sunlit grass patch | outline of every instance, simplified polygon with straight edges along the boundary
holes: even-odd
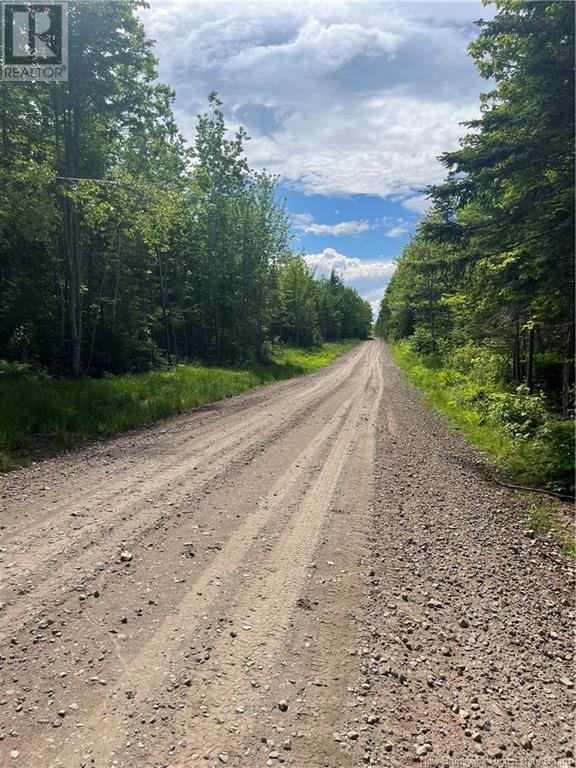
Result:
[[[568,558],[576,559],[576,540],[573,532],[570,528],[571,511],[563,510],[560,503],[551,498],[539,499],[528,493],[520,492],[516,494],[522,501],[523,512],[522,518],[527,527],[538,535],[545,536],[556,542]]]
[[[498,398],[509,394],[496,389],[493,383],[474,378],[473,370],[468,376],[457,370],[443,367],[439,358],[423,358],[414,352],[406,341],[391,346],[393,357],[404,371],[408,379],[425,392],[431,405],[450,420],[453,426],[461,432],[468,442],[481,452],[487,461],[497,470],[501,470],[513,482],[522,485],[546,488],[570,494],[574,491],[574,478],[573,423],[553,417],[534,428],[532,435],[518,434],[517,423],[507,424],[498,411],[499,420],[496,424],[484,405],[490,397],[498,403]],[[550,497],[536,497],[531,493],[516,494],[522,499],[523,521],[529,529],[556,542],[568,558],[576,558],[576,543],[573,532],[562,518],[567,516],[561,503]]]
[[[250,364],[239,367],[216,367],[201,365],[179,365],[173,370],[105,377],[101,379],[84,378],[77,380],[53,377],[17,364],[3,364],[0,368],[0,471],[5,471],[17,464],[97,438],[122,432],[204,404],[232,396],[263,384],[309,373],[330,363],[339,355],[354,347],[357,341],[343,341],[306,349],[286,348],[273,352],[267,365]]]
[[[537,396],[529,396],[499,388],[490,380],[477,375],[473,368],[467,373],[444,366],[438,357],[423,357],[414,352],[406,341],[391,346],[393,357],[405,372],[408,379],[425,392],[432,406],[450,419],[455,427],[496,467],[502,470],[518,484],[542,487],[553,491],[570,494],[574,493],[574,425],[572,421],[547,413]]]

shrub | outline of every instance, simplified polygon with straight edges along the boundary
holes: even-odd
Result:
[[[493,392],[488,397],[488,405],[487,409],[489,417],[494,424],[504,427],[513,438],[524,439],[534,438],[547,419],[548,415],[546,399],[541,393],[537,395],[530,395],[526,386],[519,386],[515,393],[501,392]]]

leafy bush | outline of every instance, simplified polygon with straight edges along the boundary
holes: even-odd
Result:
[[[506,471],[519,484],[540,486],[557,492],[574,493],[574,423],[553,414],[544,394],[530,395],[526,387],[519,387],[513,392],[506,391],[494,375],[499,361],[491,356],[481,356],[475,364],[470,348],[464,349],[461,356],[451,357],[450,362],[459,368],[445,367],[438,356],[418,355],[411,343],[404,341],[392,345],[393,355],[412,382],[426,392],[432,405],[456,424],[468,440],[480,450],[498,467]],[[469,365],[466,372],[466,359]]]
[[[553,419],[547,421],[540,430],[534,443],[531,460],[536,472],[542,477],[549,478],[548,487],[553,490],[575,493],[574,458],[576,445],[574,425],[570,420]]]
[[[488,348],[465,345],[456,349],[451,349],[446,358],[450,366],[468,376],[472,374],[475,381],[490,384],[494,384],[502,381],[506,378],[507,361],[502,355]]]
[[[516,389],[515,393],[503,392],[493,392],[488,397],[488,405],[487,409],[489,417],[493,423],[501,426],[508,430],[512,437],[520,439],[534,438],[549,416],[546,401],[543,394],[530,395],[527,387],[521,386]]]
[[[410,339],[410,345],[414,352],[420,355],[430,354],[433,350],[432,337],[429,331],[423,327],[417,327]]]

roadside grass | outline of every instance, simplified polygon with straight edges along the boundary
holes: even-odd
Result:
[[[570,529],[568,521],[562,523],[562,518],[565,514],[561,504],[553,499],[536,499],[530,494],[523,492],[514,493],[522,502],[523,509],[522,518],[527,527],[538,535],[548,537],[557,544],[568,559],[576,560],[576,540],[573,533]]]
[[[521,397],[499,390],[491,383],[475,379],[473,369],[468,375],[444,366],[438,358],[420,356],[413,351],[407,342],[400,342],[390,345],[393,358],[403,370],[408,380],[424,391],[431,406],[448,418],[454,427],[460,431],[468,442],[481,452],[489,464],[502,473],[513,483],[530,487],[538,487],[570,495],[574,494],[574,428],[570,421],[551,417],[529,431],[523,432],[524,424],[510,423],[491,415],[490,404],[508,398]],[[576,542],[569,527],[558,521],[558,514],[564,505],[552,499],[533,499],[532,494],[522,493],[522,497],[526,502],[526,524],[537,533],[550,536],[559,544],[567,556],[576,558]],[[519,421],[529,417],[523,411]]]
[[[115,434],[165,418],[170,415],[232,396],[261,385],[310,373],[326,365],[356,345],[356,340],[322,344],[312,348],[283,348],[272,353],[269,364],[263,365],[250,364],[237,367],[216,367],[201,365],[180,365],[172,370],[89,379],[73,380],[51,376],[42,371],[35,371],[24,365],[0,362],[0,471],[6,471],[14,467],[94,439]]]

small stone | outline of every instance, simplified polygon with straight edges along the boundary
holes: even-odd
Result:
[[[500,759],[503,757],[503,753],[501,749],[498,747],[489,747],[486,751],[488,758],[493,759]]]
[[[443,608],[443,604],[439,600],[432,598],[426,603],[427,607],[432,608],[438,609]]]
[[[520,741],[522,748],[528,751],[532,750],[533,746],[531,737],[529,736],[524,736]]]
[[[128,551],[124,550],[126,551],[121,552],[120,557],[120,561],[123,562],[130,562],[133,558],[133,554]]]
[[[574,688],[574,683],[570,678],[566,677],[563,677],[559,679],[561,683],[568,688]]]
[[[19,755],[19,751],[17,750],[12,750],[10,753],[11,758],[13,759],[17,759]]]
[[[350,740],[356,740],[359,738],[359,734],[357,731],[351,730],[347,732],[347,738]]]
[[[467,620],[463,617],[458,622],[460,627],[464,628],[468,628],[469,626],[469,624]]]
[[[380,719],[378,715],[376,715],[372,714],[367,717],[367,723],[370,725],[375,725],[379,723]]]
[[[228,757],[227,753],[219,753],[218,756],[219,761],[224,764],[227,764],[228,762]]]
[[[288,709],[288,702],[285,700],[280,700],[277,705],[279,710],[285,713]]]
[[[54,622],[50,619],[44,619],[39,622],[38,627],[40,629],[45,629],[49,627]]]

